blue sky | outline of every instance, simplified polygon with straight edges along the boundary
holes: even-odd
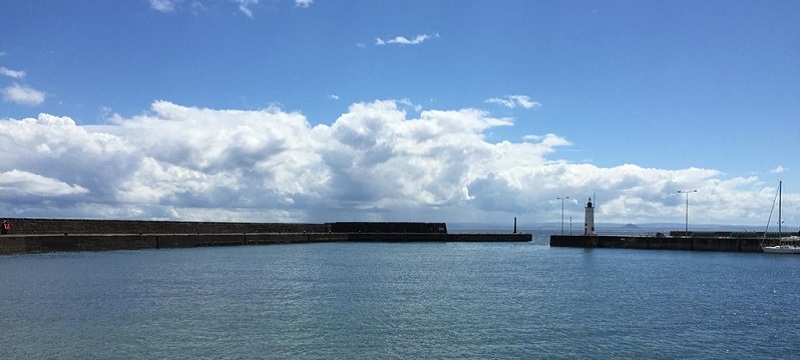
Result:
[[[30,216],[254,220],[277,221],[400,220],[504,222],[516,215],[530,223],[560,220],[560,196],[569,196],[568,213],[581,218],[584,198],[597,192],[599,222],[682,222],[685,209],[677,190],[694,189],[692,219],[704,223],[765,225],[778,180],[783,180],[786,226],[800,226],[798,155],[800,99],[800,3],[791,1],[451,1],[133,0],[56,2],[48,1],[3,2],[0,6],[0,214]]]

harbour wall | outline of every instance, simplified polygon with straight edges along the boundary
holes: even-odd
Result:
[[[69,251],[129,250],[218,246],[339,242],[532,242],[532,234],[447,234],[445,223],[407,223],[397,222],[375,223],[335,223],[313,224],[194,222],[54,219],[5,219],[12,224],[12,233],[0,236],[0,255]]]
[[[557,247],[605,248],[641,249],[646,250],[669,250],[702,251],[743,252],[754,252],[759,253],[763,252],[761,245],[762,237],[714,237],[708,236],[686,237],[676,237],[672,236],[666,237],[644,236],[610,235],[594,235],[590,236],[580,235],[575,236],[563,235],[550,235],[550,246]]]
[[[95,234],[61,235],[7,235],[0,237],[0,255],[73,251],[133,250],[222,246],[343,242],[528,242],[532,240],[531,234],[448,234],[400,233],[258,233],[247,234],[241,233],[225,234],[144,234],[140,235],[112,234],[107,235]]]
[[[116,234],[40,235],[7,235],[0,238],[0,255],[31,253],[78,251],[135,250],[221,246],[250,245],[337,242],[348,241],[347,234],[325,233],[257,233],[249,234],[239,233],[218,234]]]
[[[11,224],[11,234],[30,235],[59,234],[180,234],[199,233],[203,234],[226,233],[275,233],[330,232],[330,224],[273,223],[216,222],[164,221],[114,220],[78,219],[48,219],[26,218],[3,218]]]

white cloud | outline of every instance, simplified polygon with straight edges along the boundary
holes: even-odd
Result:
[[[412,39],[409,39],[403,36],[398,36],[392,39],[384,40],[380,38],[375,38],[375,45],[388,45],[392,44],[405,45],[415,45],[420,44],[432,38],[439,38],[439,33],[432,35],[422,34],[418,35]]]
[[[536,108],[540,107],[541,103],[534,101],[530,100],[529,96],[523,95],[508,95],[503,98],[491,98],[484,101],[487,103],[491,103],[496,104],[510,108],[514,108],[520,106],[527,109]]]
[[[149,0],[151,8],[157,11],[162,12],[171,12],[175,11],[178,0]]]
[[[186,3],[187,0],[148,0],[151,8],[157,11],[165,13],[175,12],[181,10],[181,8],[196,16],[209,11],[209,8],[205,5],[203,1],[195,0]],[[260,4],[261,0],[227,0],[231,3],[235,4],[239,10],[248,17],[253,18],[254,16],[251,6]],[[308,7],[298,3],[297,6]],[[305,1],[301,1],[303,4]],[[310,1],[309,4],[314,1]]]
[[[5,197],[37,196],[48,197],[54,197],[78,194],[86,194],[88,190],[80,186],[68,184],[58,180],[27,172],[14,169],[10,171],[0,172],[0,198]]]
[[[1,75],[17,79],[22,79],[26,76],[26,72],[25,71],[17,70],[13,70],[0,66],[0,75]]]
[[[335,94],[332,94],[327,97],[330,99],[335,100],[339,100],[339,96]]]
[[[37,119],[31,119],[0,121],[0,155],[0,172],[16,170],[69,184],[73,187],[86,189],[85,196],[78,199],[71,199],[69,206],[74,206],[74,202],[84,201],[105,203],[113,201],[119,177],[129,173],[137,166],[136,148],[126,143],[125,139],[101,132],[94,132],[91,127],[80,127],[69,117],[58,117],[41,113]],[[29,199],[37,204],[53,202],[55,200],[46,197],[42,199]],[[14,204],[19,203],[20,199],[13,197],[10,201]],[[7,192],[0,195],[0,203],[6,198]],[[31,193],[22,187],[21,192]],[[44,183],[41,181],[33,181],[33,183]]]
[[[243,13],[248,17],[253,18],[253,14],[251,8],[250,10],[250,6],[259,4],[260,0],[231,0],[238,5],[239,10]]]
[[[515,101],[521,106],[527,109],[540,107],[541,103],[535,101],[531,101],[528,96],[520,95],[513,95],[509,97],[514,101]]]
[[[775,168],[769,171],[770,173],[775,174],[779,174],[784,172],[787,170],[781,165],[780,165]]]
[[[553,134],[548,134],[546,135],[524,135],[522,138],[523,140],[532,142],[536,142],[541,141],[547,137],[548,135],[552,135]],[[570,145],[572,144],[568,144],[566,145]]]
[[[327,124],[312,126],[302,114],[273,108],[256,111],[224,110],[188,107],[164,101],[155,102],[149,112],[129,118],[114,116],[108,125],[79,126],[70,118],[43,114],[34,119],[0,121],[0,208],[13,209],[22,216],[72,214],[88,217],[176,218],[196,220],[323,221],[374,220],[472,222],[504,222],[514,216],[533,222],[555,221],[560,218],[560,203],[553,200],[556,196],[571,196],[566,213],[581,218],[584,199],[597,192],[597,222],[683,222],[685,199],[675,192],[681,189],[699,189],[691,196],[692,223],[763,224],[776,190],[753,178],[726,179],[718,170],[693,168],[674,170],[646,168],[630,164],[604,168],[589,164],[574,164],[557,159],[558,150],[572,145],[557,133],[525,137],[525,142],[488,142],[484,135],[498,127],[514,126],[512,119],[493,117],[481,109],[419,110],[408,100],[387,100],[352,104],[341,116]],[[784,193],[785,203],[800,203],[798,194]],[[787,223],[799,223],[800,219],[787,218]]]
[[[422,110],[422,106],[417,104],[414,104],[411,100],[407,98],[403,98],[403,99],[396,100],[396,103],[399,104],[406,106],[413,109],[418,112]]]
[[[313,4],[314,0],[294,0],[296,8],[297,7],[301,7],[306,8],[310,7],[311,4]]]
[[[6,101],[29,106],[34,106],[39,105],[45,101],[45,94],[42,92],[28,86],[14,83],[12,86],[2,89],[3,98]]]

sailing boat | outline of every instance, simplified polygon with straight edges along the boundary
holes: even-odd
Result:
[[[782,205],[781,201],[782,181],[779,182],[778,197],[778,233],[779,241],[777,245],[765,245],[762,240],[762,250],[766,253],[795,254],[800,254],[800,236],[788,236],[786,237],[782,236],[782,232],[781,228],[782,222]],[[766,236],[766,230],[765,232],[765,238]]]

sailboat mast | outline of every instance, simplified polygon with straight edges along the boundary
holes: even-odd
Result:
[[[782,220],[782,181],[780,181],[779,184],[779,202],[778,223],[778,234],[779,240],[782,236],[781,232]]]

